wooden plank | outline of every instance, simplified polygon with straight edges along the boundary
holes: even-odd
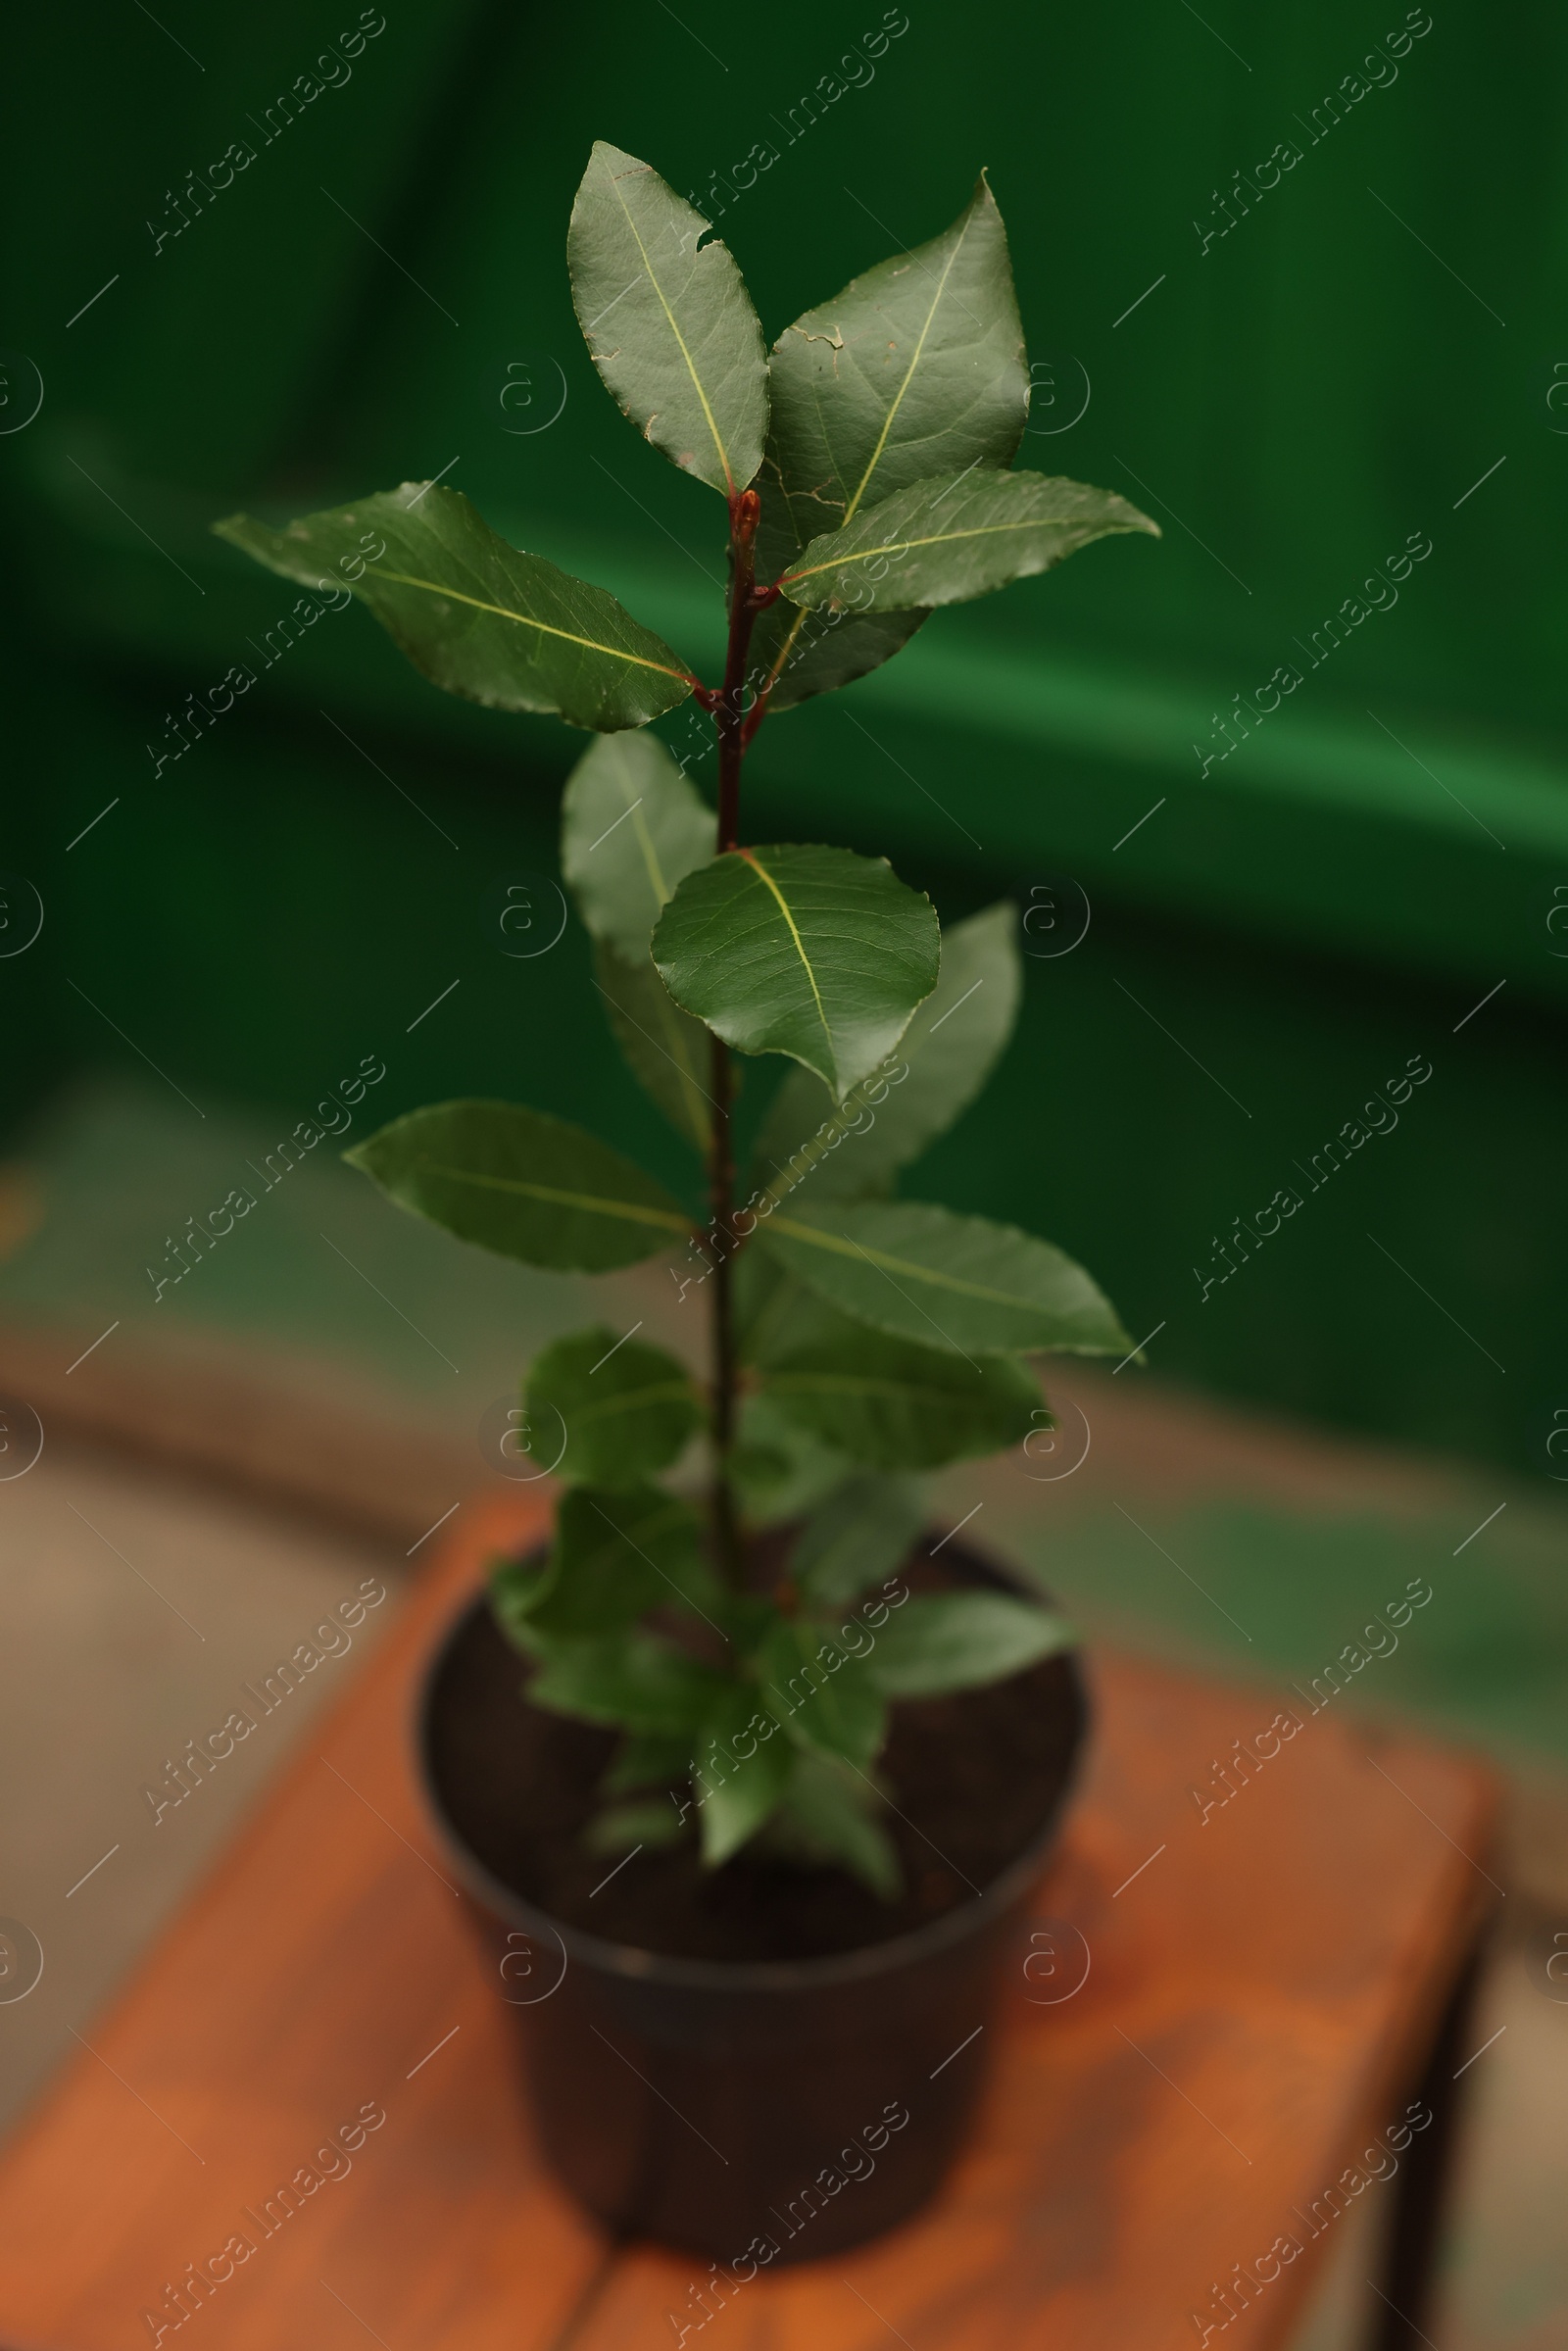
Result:
[[[615,2261],[540,2170],[516,2089],[511,2025],[420,1819],[407,1753],[412,1690],[432,1635],[496,1544],[539,1526],[531,1495],[463,1510],[444,1555],[326,1727],[0,2165],[0,2329],[19,2351],[108,2351],[154,2339],[141,2314],[240,2230],[256,2248],[213,2293],[205,2336],[235,2351],[336,2351],[374,2335],[393,2351],[542,2351],[568,2336],[581,2351],[637,2351],[721,2325],[726,2351],[872,2351],[896,2329],[920,2351],[1195,2344],[1212,2285],[1288,2234],[1303,2249],[1210,2344],[1277,2345],[1344,2222],[1300,2218],[1394,2114],[1489,1886],[1478,1868],[1494,1806],[1490,1778],[1467,1760],[1321,1713],[1206,1822],[1188,1793],[1239,1738],[1253,1739],[1276,1701],[1109,1656],[1096,1661],[1099,1721],[1092,1769],[1035,1914],[1072,1923],[1092,1955],[1088,1982],[1059,2005],[1032,2005],[1021,1936],[981,2132],[935,2208],[864,2252],[755,2278],[704,2323],[705,2263],[641,2250]],[[265,2200],[365,2108],[385,2113],[350,2161],[269,2229]]]

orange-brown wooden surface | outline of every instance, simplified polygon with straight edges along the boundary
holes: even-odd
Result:
[[[1275,1697],[1102,1654],[1093,1661],[1098,1723],[1089,1775],[1034,1912],[1077,1927],[1092,1957],[1082,1989],[1052,2006],[1030,2000],[1071,1978],[1025,1980],[1023,1940],[998,2024],[993,2080],[976,2138],[938,2203],[920,2220],[863,2251],[758,2278],[717,2305],[704,2262],[641,2249],[613,2256],[540,2170],[517,2094],[512,2026],[424,1825],[408,1759],[413,1692],[430,1638],[498,1541],[537,1524],[536,1506],[514,1498],[461,1514],[458,1533],[355,1688],[0,2162],[0,2338],[10,2351],[127,2351],[154,2338],[143,2312],[239,2231],[257,2247],[166,2345],[197,2335],[224,2351],[348,2351],[373,2335],[391,2351],[653,2351],[684,2337],[736,2351],[878,2351],[900,2334],[918,2351],[1152,2351],[1195,2343],[1212,2284],[1289,2235],[1304,2248],[1212,2344],[1257,2351],[1283,2341],[1341,2221],[1312,2237],[1302,2217],[1399,2107],[1482,1902],[1494,1790],[1472,1761],[1322,1712],[1206,1824],[1187,1790],[1273,1716]],[[268,2237],[247,2217],[364,2107],[385,2111],[342,2178],[325,2180]]]

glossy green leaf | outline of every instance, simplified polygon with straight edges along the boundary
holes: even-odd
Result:
[[[595,1638],[626,1629],[651,1609],[675,1607],[705,1617],[721,1593],[702,1550],[702,1521],[690,1504],[657,1487],[647,1485],[630,1489],[582,1486],[568,1491],[559,1505],[551,1581],[529,1609],[530,1630],[548,1642]]]
[[[772,415],[763,493],[768,525],[802,546],[919,479],[975,465],[1004,466],[1017,451],[1027,416],[1029,377],[1004,231],[995,200],[983,175],[964,211],[943,234],[859,273],[832,300],[806,312],[780,336],[769,358]]]
[[[771,581],[813,540],[925,475],[1009,464],[1019,444],[1027,412],[1029,379],[1003,221],[983,176],[969,205],[946,232],[857,276],[835,299],[807,312],[781,336],[768,361],[773,413],[762,475],[763,511],[759,542],[759,576]],[[862,675],[902,648],[925,613],[808,615],[780,604],[763,613],[753,641],[754,666],[774,677],[770,707],[779,710]]]
[[[773,1822],[774,1840],[791,1858],[808,1863],[837,1865],[849,1871],[884,1900],[893,1900],[901,1889],[903,1874],[895,1846],[872,1808],[878,1798],[862,1780],[824,1756],[796,1749],[794,1767]]]
[[[947,605],[987,595],[1018,578],[1044,571],[1087,544],[1105,535],[1139,531],[1159,536],[1158,526],[1115,494],[1060,478],[977,468],[965,474],[938,476],[919,482],[860,514],[842,530],[813,539],[782,580],[783,596],[806,609],[836,606],[863,613]]]
[[[940,950],[938,921],[929,900],[901,883],[887,862],[821,846],[782,845],[726,853],[686,877],[661,918],[654,937],[654,958],[675,1001],[742,1053],[784,1052],[817,1072],[838,1100],[894,1050],[914,1008],[937,983]]]
[[[886,1734],[886,1704],[863,1660],[837,1639],[831,1627],[806,1619],[777,1617],[754,1660],[760,1681],[764,1704],[793,1739],[866,1770],[880,1751]]]
[[[939,986],[917,1008],[887,1066],[860,1081],[837,1107],[814,1076],[805,1068],[792,1071],[777,1092],[758,1143],[756,1181],[778,1203],[799,1194],[803,1200],[862,1198],[883,1188],[894,1171],[916,1157],[958,1117],[984,1087],[1013,1029],[1022,987],[1016,908],[1004,903],[943,930]]]
[[[525,1690],[530,1702],[548,1710],[637,1733],[681,1735],[694,1740],[703,1722],[720,1694],[732,1687],[727,1678],[663,1641],[636,1631],[601,1637],[552,1641]]]
[[[1047,1349],[1089,1354],[1128,1354],[1134,1347],[1109,1303],[1084,1269],[1054,1246],[1008,1226],[923,1203],[825,1204],[815,1208],[791,1202],[759,1227],[759,1238],[797,1277],[847,1313],[890,1334],[967,1356],[990,1351]]]
[[[627,963],[606,943],[597,941],[594,955],[595,983],[613,1034],[629,1069],[674,1128],[701,1152],[707,1152],[710,1135],[711,1038],[709,1031],[674,1003],[646,951],[639,964]]]
[[[573,207],[567,245],[573,303],[591,355],[613,398],[649,440],[683,469],[729,495],[748,486],[760,465],[768,416],[767,372],[760,326],[734,258],[704,218],[646,164],[603,141],[597,141]]]
[[[646,1799],[613,1806],[600,1813],[588,1824],[583,1840],[588,1849],[606,1856],[634,1852],[641,1849],[659,1850],[680,1841],[686,1833],[686,1822],[668,1795],[662,1799]]]
[[[961,1457],[990,1453],[1022,1442],[1039,1423],[1041,1390],[1027,1367],[1006,1356],[979,1355],[971,1361],[941,1349],[912,1344],[832,1313],[823,1305],[820,1322],[788,1336],[768,1355],[762,1378],[762,1396],[789,1419],[865,1466],[889,1471],[930,1469]]]
[[[748,680],[754,694],[766,690],[769,710],[784,710],[822,693],[836,690],[869,673],[900,652],[930,615],[923,610],[861,613],[843,607],[810,612],[780,597],[762,610],[755,624],[748,658]],[[790,548],[771,568],[776,570],[795,561],[801,550]]]
[[[810,1516],[791,1551],[789,1573],[809,1603],[828,1605],[845,1602],[893,1575],[904,1564],[921,1532],[925,1507],[920,1491],[906,1478],[861,1473],[844,1482]]]
[[[690,1373],[682,1363],[663,1350],[603,1326],[557,1340],[532,1364],[525,1387],[529,1419],[564,1428],[564,1450],[556,1467],[562,1477],[603,1487],[624,1488],[635,1485],[674,1461],[702,1421],[702,1412]]]
[[[689,1238],[691,1221],[665,1191],[625,1158],[579,1128],[524,1106],[496,1102],[459,1101],[408,1112],[343,1154],[371,1177],[398,1204],[442,1226],[459,1238],[534,1266],[601,1273],[637,1262]]]
[[[710,1868],[719,1865],[751,1837],[774,1810],[792,1771],[789,1739],[774,1728],[754,1685],[729,1685],[703,1722],[692,1784],[701,1827],[704,1863]]]
[[[441,484],[412,484],[311,515],[273,531],[241,514],[215,524],[215,532],[275,572],[325,593],[346,587],[370,610],[417,669],[441,688],[491,708],[559,714],[572,725],[606,732],[638,727],[686,699],[694,680],[664,642],[633,619],[610,593],[573,578],[544,559],[513,548],[487,525],[465,495]]]
[[[712,858],[717,820],[657,736],[645,733],[604,739],[592,745],[572,770],[562,801],[561,867],[585,924],[594,937],[611,945],[622,959],[637,966],[647,957],[653,926],[677,884],[692,868]]]
[[[999,1593],[975,1592],[909,1600],[887,1620],[867,1660],[870,1676],[889,1699],[921,1697],[988,1685],[1006,1678],[1074,1643],[1073,1630],[1063,1619],[1026,1601]]]

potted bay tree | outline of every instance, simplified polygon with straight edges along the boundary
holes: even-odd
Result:
[[[763,723],[886,662],[939,607],[982,597],[1105,535],[1156,527],[1114,494],[1014,468],[1030,387],[1002,218],[985,178],[947,231],[865,271],[767,347],[732,253],[649,165],[601,142],[575,198],[566,250],[576,312],[606,388],[647,441],[724,503],[729,558],[725,668],[710,683],[611,595],[506,542],[451,486],[416,482],[271,529],[242,514],[217,525],[224,538],[292,580],[341,576],[433,684],[497,709],[554,713],[595,736],[564,791],[561,867],[594,948],[594,982],[630,1069],[689,1148],[691,1184],[674,1193],[599,1137],[511,1099],[450,1101],[400,1116],[347,1155],[394,1200],[466,1242],[535,1266],[596,1275],[665,1257],[691,1342],[677,1352],[601,1325],[551,1344],[525,1373],[526,1442],[560,1479],[553,1541],[531,1556],[503,1559],[432,1661],[421,1730],[428,1792],[520,2018],[544,2145],[568,2185],[609,2225],[702,2250],[720,2301],[772,2262],[823,2255],[903,2218],[939,2180],[976,2096],[999,1950],[1037,1878],[1084,1733],[1084,1698],[1068,1632],[1049,1603],[954,1540],[923,1532],[918,1473],[1020,1444],[1050,1421],[1031,1352],[1129,1353],[1119,1319],[1087,1272],[1044,1239],[898,1194],[899,1175],[972,1101],[1008,1039],[1020,993],[1015,912],[1004,904],[949,927],[887,859],[824,843],[751,839],[742,793],[747,753]],[[650,726],[693,698],[717,733],[717,808],[707,804]],[[734,1140],[738,1056],[785,1063],[743,1172]]]

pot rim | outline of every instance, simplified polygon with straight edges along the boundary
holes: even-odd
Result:
[[[556,1918],[493,1875],[471,1850],[440,1799],[430,1771],[429,1735],[433,1693],[442,1667],[471,1616],[489,1603],[483,1587],[463,1598],[429,1656],[413,1693],[413,1735],[418,1790],[425,1812],[469,1892],[501,1919],[515,1918],[521,1931],[554,1935],[571,1960],[632,1982],[733,1995],[803,1992],[887,1974],[921,1962],[965,1938],[1016,1902],[1040,1875],[1078,1778],[1093,1717],[1080,1649],[1055,1652],[1068,1669],[1080,1715],[1080,1735],[1054,1801],[1035,1837],[979,1893],[929,1922],[892,1938],[844,1951],[786,1961],[711,1960],[658,1953],[604,1937]],[[1039,1597],[1038,1592],[991,1560],[969,1555],[986,1576]]]

